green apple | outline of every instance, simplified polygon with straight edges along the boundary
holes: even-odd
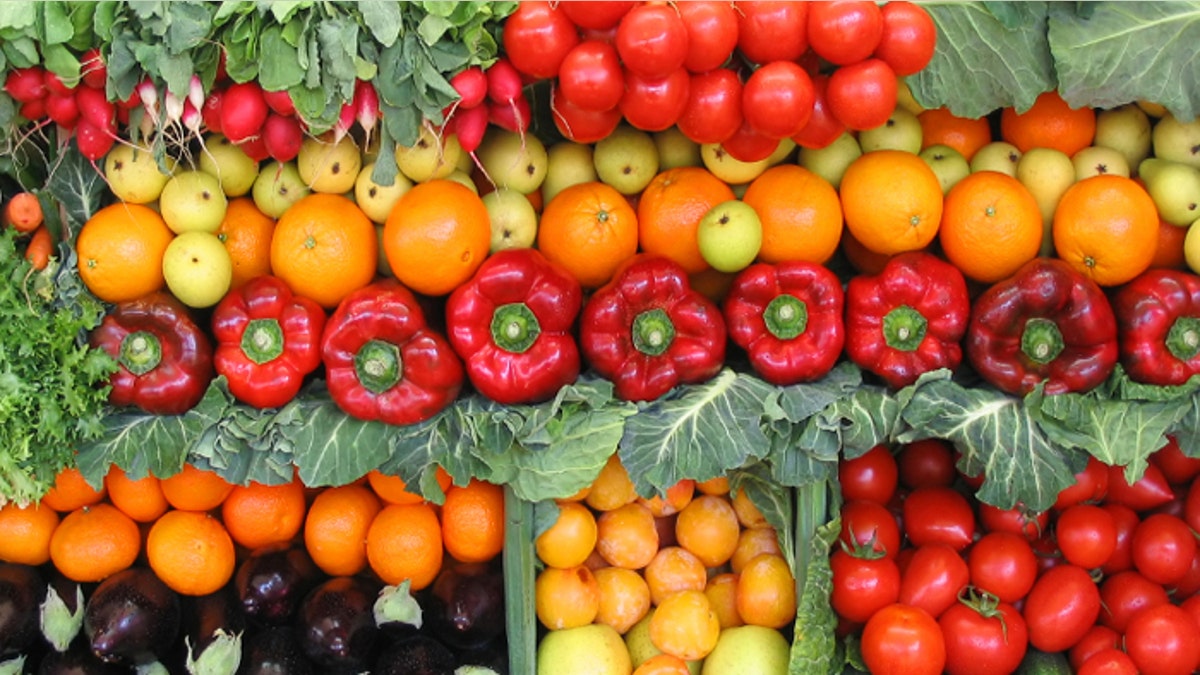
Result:
[[[622,124],[610,134],[596,143],[593,152],[593,161],[599,181],[609,185],[623,195],[632,195],[640,193],[650,182],[659,171],[659,159],[657,146],[650,133]]]
[[[395,158],[400,171],[414,183],[420,183],[437,178],[443,178],[459,167],[460,158],[464,156],[469,157],[463,150],[456,136],[452,134],[444,135],[440,138],[430,125],[422,125],[417,141],[411,146],[396,145]]]
[[[284,163],[273,161],[264,165],[260,170],[252,189],[252,197],[260,211],[269,216],[277,219],[295,203],[312,192],[301,176],[294,161]]]
[[[167,287],[176,298],[189,307],[204,308],[217,304],[229,290],[232,279],[232,263],[229,253],[218,237],[212,233],[200,231],[189,231],[176,236],[168,245],[163,256],[162,266]]]
[[[543,199],[546,204],[556,195],[567,187],[574,185],[598,180],[594,164],[592,145],[569,141],[563,141],[552,144],[547,150],[548,166],[545,178],[541,186]]]
[[[858,135],[858,142],[863,152],[885,149],[899,150],[917,154],[921,150],[923,135],[922,128],[916,115],[904,108],[898,106],[883,124],[873,128],[860,131]]]
[[[1125,156],[1121,151],[1105,146],[1092,145],[1081,149],[1072,156],[1072,160],[1076,174],[1076,182],[1092,176],[1109,174],[1130,177],[1130,168]]]
[[[474,193],[478,194],[478,187],[470,174],[459,169],[455,169],[445,176],[445,180],[457,182],[468,188]]]
[[[762,226],[760,218],[754,208],[739,200],[728,200],[714,206],[702,217],[697,226],[697,242],[701,256],[710,266],[719,271],[730,273],[739,271],[753,263],[762,245]]]
[[[971,173],[970,166],[965,157],[957,150],[949,146],[941,144],[935,144],[924,149],[918,154],[933,171],[937,177],[942,188],[943,194],[947,193],[957,182]]]
[[[1184,243],[1185,261],[1188,267],[1193,273],[1200,274],[1200,226],[1193,222],[1189,227]]]
[[[849,132],[845,132],[827,146],[819,149],[802,147],[799,152],[798,163],[802,166],[819,175],[836,188],[840,187],[840,182],[848,166],[863,153],[856,137]]]
[[[775,166],[789,160],[792,157],[797,145],[791,138],[784,138],[779,140],[775,150],[767,157],[768,167]]]
[[[1053,243],[1052,228],[1053,219],[1058,203],[1065,192],[1075,181],[1075,169],[1071,158],[1060,150],[1049,148],[1031,148],[1028,152],[1024,153],[1019,160],[1015,177],[1027,188],[1037,201],[1042,218],[1043,228],[1043,242],[1040,251],[1041,255],[1052,256],[1055,251]]]
[[[667,129],[653,134],[654,139],[659,155],[660,170],[666,170],[672,168],[691,166],[702,166],[702,161],[699,144],[689,138],[675,125]]]
[[[491,230],[491,239],[490,252],[513,248],[529,248],[533,246],[537,238],[538,216],[527,196],[510,188],[498,188],[482,197],[482,201],[487,209]]]
[[[166,163],[169,171],[164,171],[156,161],[150,149],[125,143],[118,143],[105,155],[104,168],[105,177],[112,193],[120,200],[128,203],[147,204],[159,199],[161,193],[173,173],[175,166],[175,160],[168,157]]]
[[[1125,158],[1128,167],[1135,167],[1150,154],[1151,146],[1151,126],[1148,115],[1135,104],[1127,104],[1116,108],[1100,111],[1097,115],[1094,145],[1106,147],[1120,151]]]
[[[972,157],[969,163],[972,172],[983,171],[996,171],[1015,177],[1017,165],[1022,155],[1021,151],[1012,144],[1004,141],[993,141],[981,147]]]
[[[508,187],[525,194],[532,193],[540,187],[547,174],[549,161],[546,146],[533,134],[520,134],[493,127],[487,131],[476,153],[483,172],[495,187]]]
[[[594,623],[579,627],[550,631],[541,639],[537,649],[537,675],[630,675],[633,669],[629,653],[619,633],[608,624]]]
[[[259,172],[259,163],[253,159],[239,146],[232,143],[223,135],[214,133],[207,136],[200,151],[199,167],[201,171],[212,174],[218,178],[227,197],[242,196],[250,192]]]
[[[177,234],[191,231],[216,232],[224,219],[227,207],[227,200],[219,181],[214,175],[197,170],[188,170],[177,173],[170,178],[164,186],[158,199],[161,215],[169,227]]]
[[[897,106],[902,108],[915,115],[919,115],[927,109],[916,101],[908,84],[905,77],[897,77]]]
[[[335,143],[328,136],[319,138],[309,137],[305,139],[295,160],[300,177],[313,192],[332,194],[344,194],[353,190],[355,182],[362,165],[362,153],[356,142],[349,134]]]
[[[1153,126],[1152,135],[1153,155],[1157,158],[1174,161],[1200,168],[1200,117],[1184,123],[1170,114],[1166,114]]]
[[[779,631],[761,626],[745,625],[722,630],[716,646],[704,660],[702,675],[786,675],[789,671],[790,645]]]
[[[748,162],[737,159],[729,153],[718,143],[704,143],[700,147],[703,164],[712,174],[726,183],[732,185],[748,183],[766,171],[769,166],[768,159]]]
[[[1138,172],[1145,183],[1147,191],[1155,203],[1161,218],[1171,224],[1179,226],[1188,226],[1200,217],[1200,169],[1177,161],[1157,158],[1148,158],[1139,165]]]
[[[385,222],[392,209],[399,200],[412,186],[411,181],[401,173],[397,173],[391,185],[383,185],[375,182],[373,175],[375,162],[364,165],[356,179],[354,193],[356,202],[360,208],[374,223],[381,224]]]

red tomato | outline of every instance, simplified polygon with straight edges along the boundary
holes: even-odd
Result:
[[[1038,560],[1039,571],[1039,575],[1044,573],[1054,567],[1065,562],[1052,535],[1052,533],[1046,533],[1040,537],[1030,541],[1031,546]]]
[[[619,107],[626,121],[632,126],[639,129],[652,132],[661,131],[675,125],[687,105],[690,76],[683,67],[662,78],[648,79],[630,70],[625,73],[625,92],[620,102]]]
[[[898,479],[898,468],[896,459],[887,446],[882,444],[872,448],[862,455],[852,459],[840,458],[838,466],[838,480],[844,501],[867,500],[886,505],[890,502],[896,490]]]
[[[723,149],[736,159],[743,162],[753,162],[765,159],[775,151],[781,141],[761,133],[750,126],[744,118],[736,132],[721,143]]]
[[[579,28],[601,31],[614,28],[618,25],[620,21],[638,2],[626,0],[573,0],[569,2],[562,2],[557,5],[565,15]]]
[[[901,0],[887,2],[881,9],[883,25],[881,37],[873,55],[888,63],[898,76],[907,76],[922,70],[932,58],[935,52],[937,33],[935,24],[927,12],[919,5]]]
[[[1167,514],[1156,513],[1148,516],[1139,523],[1133,532],[1132,545],[1133,566],[1150,581],[1166,586],[1172,585],[1181,580],[1188,571],[1197,552],[1196,538],[1193,532],[1183,520]]]
[[[696,73],[706,72],[725,64],[729,59],[738,42],[738,13],[731,2],[718,0],[696,0],[687,2],[680,2],[675,5],[687,30],[688,42],[688,50],[683,65],[687,70]]]
[[[1192,483],[1187,492],[1184,505],[1184,518],[1187,523],[1193,530],[1200,531],[1200,479]]]
[[[531,1],[519,3],[515,12],[505,19],[502,36],[503,50],[514,67],[523,74],[536,78],[550,78],[557,75],[560,65],[567,54],[579,41],[575,24],[561,9],[562,3]]]
[[[1192,595],[1180,603],[1180,607],[1187,611],[1192,617],[1195,622],[1200,626],[1200,595]]]
[[[860,646],[864,663],[870,672],[879,675],[941,675],[946,663],[946,648],[943,634],[936,620],[922,609],[897,603],[877,611],[867,622],[862,631]]]
[[[1131,617],[1124,634],[1125,651],[1140,671],[1157,675],[1188,675],[1200,666],[1200,628],[1189,612],[1176,605],[1164,604],[1138,613]]]
[[[901,578],[899,570],[894,560],[886,557],[858,557],[840,548],[831,555],[830,562],[832,577],[831,606],[842,618],[854,622],[865,622],[878,610],[897,601]]]
[[[796,61],[808,50],[806,31],[809,8],[806,2],[771,1],[761,0],[744,0],[737,2],[735,8],[738,12],[738,48],[746,59],[754,63],[763,64],[775,61]]]
[[[1168,589],[1171,595],[1177,601],[1184,598],[1189,598],[1200,591],[1200,547],[1198,547],[1197,553],[1193,557],[1188,569],[1183,578],[1176,582]]]
[[[1075,483],[1059,492],[1054,505],[1054,509],[1061,510],[1075,504],[1085,502],[1098,502],[1104,499],[1107,493],[1109,477],[1107,465],[1089,454],[1085,468],[1075,475]]]
[[[1070,563],[1089,569],[1101,566],[1112,556],[1117,546],[1117,529],[1115,520],[1110,512],[1099,506],[1091,504],[1077,504],[1062,511],[1057,518],[1055,526],[1055,536],[1064,558]]]
[[[955,549],[947,544],[934,543],[914,548],[907,548],[903,551],[913,551],[911,558],[903,569],[898,598],[900,603],[921,608],[936,618],[957,601],[959,594],[970,582],[970,573],[967,563]]]
[[[1121,641],[1121,635],[1111,628],[1103,625],[1094,625],[1088,631],[1069,651],[1069,661],[1073,670],[1078,670],[1091,656],[1105,649],[1119,648]]]
[[[883,34],[883,18],[879,6],[867,0],[843,0],[835,2],[815,2],[810,6],[807,28],[807,35],[810,47],[815,53],[831,63],[842,66],[857,63],[869,57],[875,50]]]
[[[1149,461],[1159,467],[1167,481],[1173,485],[1189,484],[1196,476],[1200,475],[1200,458],[1189,456],[1185,454],[1174,436],[1167,436],[1167,441],[1165,445],[1149,456]]]
[[[877,127],[885,123],[895,108],[897,100],[897,85],[896,76],[885,62],[873,57],[857,63],[839,68],[831,75],[827,94],[831,112],[849,128],[860,131]]]
[[[1000,531],[1009,532],[1020,535],[1031,541],[1038,538],[1048,530],[1049,520],[1049,511],[1035,512],[1029,509],[1023,504],[1018,504],[1012,508],[1004,509],[985,503],[981,502],[978,507],[980,524],[985,531]]]
[[[1140,521],[1138,514],[1131,508],[1122,504],[1110,503],[1105,503],[1100,506],[1112,516],[1116,530],[1116,545],[1113,552],[1101,567],[1101,572],[1108,575],[1133,568],[1132,549],[1132,533]]]
[[[558,87],[564,98],[580,108],[590,111],[607,111],[618,105],[625,91],[625,78],[617,51],[612,45],[594,40],[586,40],[575,46],[564,58],[558,72]]]
[[[1030,644],[1042,651],[1050,652],[1065,651],[1081,639],[1096,621],[1101,609],[1101,595],[1087,571],[1080,567],[1065,563],[1051,568],[1039,577],[1025,599],[1022,611],[1028,628]]]
[[[841,530],[840,541],[850,547],[868,547],[893,559],[900,549],[901,543],[900,529],[892,512],[883,505],[871,501],[857,500],[844,504],[841,511]]]
[[[814,95],[813,110],[808,122],[798,133],[792,136],[792,140],[802,147],[814,149],[820,149],[828,146],[846,131],[846,126],[830,113],[827,101],[828,76],[823,74],[812,75]]]
[[[1020,535],[1009,532],[992,532],[985,535],[972,545],[967,558],[972,586],[996,596],[1002,602],[1014,603],[1025,596],[1033,586],[1038,574],[1038,560],[1027,539]]]
[[[1026,624],[1019,611],[1009,603],[1002,602],[984,612],[968,604],[956,603],[945,611],[938,620],[945,641],[947,675],[991,675],[997,673],[1011,673],[1017,670],[1027,651],[1028,641]]]
[[[647,77],[663,77],[683,66],[688,50],[688,33],[685,25],[673,5],[648,3],[637,5],[623,16],[618,26],[616,46],[625,67]]]
[[[621,120],[621,113],[618,107],[605,111],[588,111],[573,104],[562,95],[560,88],[555,87],[552,94],[551,105],[555,126],[564,137],[577,143],[593,143],[607,137],[617,127]]]
[[[975,531],[975,519],[970,503],[962,493],[947,487],[926,487],[913,490],[903,502],[903,517],[905,533],[914,546],[920,546],[930,543],[946,543],[960,551],[972,542]]]
[[[1174,498],[1174,494],[1161,470],[1155,464],[1148,464],[1142,476],[1131,484],[1126,480],[1124,466],[1108,466],[1109,475],[1107,501],[1126,504],[1136,511],[1147,511],[1166,504]]]
[[[1098,617],[1099,623],[1110,627],[1120,633],[1124,632],[1131,617],[1135,614],[1145,609],[1169,603],[1169,597],[1163,587],[1147,579],[1135,570],[1126,570],[1105,578],[1099,586],[1099,594],[1104,606]]]
[[[1128,654],[1116,648],[1110,648],[1099,651],[1081,665],[1075,675],[1138,675],[1139,671]]]
[[[812,114],[815,96],[812,80],[801,66],[792,61],[776,61],[760,66],[747,80],[743,88],[742,103],[744,120],[759,133],[775,139],[787,138],[799,132],[808,122]]]
[[[900,483],[911,489],[929,486],[951,486],[957,475],[953,445],[942,439],[929,438],[911,442],[901,447],[897,457]]]
[[[698,143],[721,143],[733,135],[742,125],[742,84],[737,74],[728,68],[719,68],[705,73],[692,75],[690,79],[687,104],[677,123],[681,131],[689,138]]]

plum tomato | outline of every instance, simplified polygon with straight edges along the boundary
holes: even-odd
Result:
[[[812,116],[815,94],[811,78],[799,64],[789,61],[776,61],[764,65],[755,70],[746,81],[743,88],[742,103],[743,117],[750,127],[762,134],[775,139],[788,138],[801,131]]]
[[[1011,508],[1004,509],[993,505],[981,502],[978,506],[978,512],[980,525],[984,531],[993,532],[1000,531],[1009,532],[1020,535],[1031,541],[1036,539],[1049,529],[1050,513],[1046,511],[1037,512],[1020,503]]]
[[[601,31],[615,28],[623,17],[637,4],[636,0],[573,0],[569,2],[557,3],[559,8],[578,28],[591,30]]]
[[[893,513],[886,507],[876,502],[864,500],[857,500],[845,503],[841,511],[841,533],[839,539],[843,545],[851,547],[867,547],[876,552],[894,558],[901,548],[901,535],[900,528]]]
[[[1099,651],[1094,654],[1078,668],[1075,675],[1139,675],[1139,670],[1126,652],[1118,648],[1108,648]]]
[[[1065,651],[1081,639],[1096,621],[1101,611],[1101,594],[1087,570],[1064,562],[1046,571],[1038,578],[1025,598],[1022,611],[1027,625],[1030,644],[1040,650],[1047,652]]]
[[[705,72],[724,65],[729,59],[738,43],[738,11],[729,1],[713,0],[695,0],[687,2],[680,2],[675,5],[687,31],[688,39],[688,49],[683,65],[688,71],[695,73]]]
[[[1131,617],[1124,633],[1124,648],[1140,672],[1161,675],[1188,675],[1200,667],[1200,628],[1189,612],[1176,605],[1166,604],[1144,610]]]
[[[1122,503],[1139,512],[1146,511],[1165,505],[1174,498],[1174,493],[1161,470],[1154,464],[1147,464],[1141,477],[1130,483],[1125,476],[1125,467],[1116,465],[1107,465],[1109,476],[1106,500],[1110,502]]]
[[[580,108],[590,111],[607,111],[618,105],[625,91],[625,80],[621,62],[616,50],[612,45],[594,40],[585,40],[570,50],[562,61],[558,73],[558,87],[564,98]]]
[[[1088,631],[1069,651],[1068,658],[1072,669],[1077,670],[1093,655],[1105,649],[1119,648],[1121,641],[1121,635],[1111,628],[1103,625],[1094,625]]]
[[[1140,516],[1132,509],[1122,504],[1112,503],[1105,503],[1100,506],[1112,516],[1116,530],[1116,545],[1113,552],[1101,567],[1101,572],[1107,575],[1133,568],[1132,549],[1132,533],[1140,521]]]
[[[825,148],[834,142],[840,135],[846,131],[846,127],[830,112],[827,101],[828,75],[818,73],[811,76],[814,93],[813,109],[808,121],[800,131],[792,136],[792,140],[800,146],[805,148],[818,149]]]
[[[1074,504],[1086,502],[1098,502],[1104,499],[1107,494],[1109,478],[1109,472],[1106,464],[1089,454],[1084,468],[1075,475],[1075,483],[1060,491],[1056,498],[1054,508],[1060,511]]]
[[[970,583],[970,573],[966,560],[949,544],[935,543],[913,548],[906,548],[905,551],[912,551],[911,557],[903,569],[899,592],[899,602],[922,608],[935,618],[958,601],[959,593]]]
[[[1136,614],[1148,608],[1170,603],[1168,593],[1162,586],[1151,581],[1135,570],[1126,570],[1107,577],[1099,584],[1099,595],[1103,608],[1099,615],[1098,622],[1112,628],[1120,633],[1124,633],[1130,619]]]
[[[1088,504],[1077,504],[1062,511],[1058,516],[1055,523],[1055,537],[1064,558],[1071,563],[1087,569],[1099,568],[1112,556],[1117,546],[1117,525],[1111,513],[1098,505]]]
[[[742,126],[742,81],[732,69],[718,68],[708,72],[692,75],[689,83],[687,104],[677,123],[680,130],[689,138],[698,143],[722,143],[733,135]]]
[[[950,443],[941,439],[929,438],[910,442],[901,446],[897,454],[900,484],[912,489],[929,486],[951,486],[957,475],[954,451]]]
[[[1183,485],[1190,484],[1200,473],[1200,458],[1189,456],[1185,454],[1174,436],[1167,436],[1167,442],[1159,449],[1150,455],[1149,461],[1159,467],[1167,481],[1173,485]]]
[[[993,595],[1001,601],[1011,603],[1016,602],[1025,596],[1033,586],[1038,575],[1038,560],[1027,539],[1020,535],[1009,532],[991,532],[983,536],[970,547],[967,559],[972,586]]]
[[[879,444],[861,455],[852,459],[840,458],[838,468],[838,479],[843,498],[847,501],[863,499],[883,504],[889,503],[896,491],[898,480],[898,467],[896,458],[885,444]]]
[[[896,76],[889,66],[880,59],[869,58],[851,65],[840,67],[830,76],[827,93],[828,100],[832,113],[850,129],[861,131],[879,126],[886,122],[896,107],[898,89]]]
[[[624,118],[633,127],[646,131],[662,131],[676,124],[687,105],[690,76],[685,68],[680,68],[662,78],[647,78],[635,72],[626,70],[624,78],[625,91],[619,103],[619,107]]]
[[[946,543],[959,550],[966,548],[973,540],[975,533],[975,515],[970,503],[963,494],[949,487],[926,487],[913,490],[904,500],[902,509],[905,533],[912,544],[918,546],[937,542]]]
[[[1132,539],[1132,557],[1135,568],[1150,581],[1166,586],[1171,586],[1182,580],[1187,573],[1197,552],[1196,536],[1182,519],[1168,514],[1156,513],[1144,518],[1135,528]]]
[[[897,603],[880,609],[868,620],[863,628],[860,643],[863,661],[869,671],[875,673],[904,673],[908,675],[940,675],[946,666],[946,648],[942,631],[936,620],[924,610],[916,607]]]

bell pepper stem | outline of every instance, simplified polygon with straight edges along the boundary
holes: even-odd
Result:
[[[808,316],[806,302],[786,293],[777,296],[768,304],[763,313],[763,319],[767,329],[773,336],[781,340],[792,340],[806,331]]]
[[[403,378],[403,363],[398,346],[390,342],[374,339],[366,342],[355,355],[354,362],[356,374],[363,387],[375,394],[381,394],[396,385]]]
[[[1200,351],[1200,317],[1179,316],[1173,323],[1168,332],[1165,342],[1167,348],[1171,355],[1182,361],[1191,361]]]
[[[1021,350],[1030,359],[1036,363],[1043,365],[1050,363],[1063,351],[1065,345],[1061,331],[1054,321],[1043,318],[1031,318],[1026,322],[1021,339]]]
[[[278,321],[272,318],[252,319],[248,324],[242,337],[241,346],[242,351],[250,360],[259,365],[266,363],[280,356],[284,351],[284,337],[282,329]]]
[[[525,303],[517,302],[499,306],[494,310],[491,326],[491,332],[493,340],[498,347],[512,353],[523,353],[532,347],[540,334],[540,324],[536,316]]]
[[[163,356],[161,343],[158,337],[147,331],[136,331],[124,337],[120,346],[120,364],[137,377],[152,370],[160,364]]]
[[[886,344],[893,349],[901,351],[914,351],[920,346],[925,337],[928,325],[926,318],[917,310],[907,305],[900,305],[891,310],[883,317],[882,330]]]
[[[634,347],[639,351],[650,356],[657,356],[665,353],[672,343],[675,336],[675,328],[669,316],[664,310],[656,308],[642,312],[635,317],[632,328],[632,339]]]

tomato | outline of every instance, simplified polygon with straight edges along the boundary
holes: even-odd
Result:
[[[857,63],[839,68],[830,76],[827,95],[832,113],[850,129],[865,130],[880,126],[886,122],[897,103],[897,78],[888,65],[879,59],[869,58]]]
[[[1159,675],[1188,675],[1200,666],[1200,628],[1187,610],[1173,604],[1166,604],[1144,610],[1131,617],[1124,634],[1125,651],[1141,672]]]
[[[688,39],[688,49],[683,65],[687,70],[696,73],[705,72],[721,66],[728,61],[738,43],[738,13],[731,2],[716,0],[695,0],[687,2],[680,2],[675,5],[686,28]]]
[[[899,0],[885,3],[881,10],[882,18],[882,33],[873,55],[888,63],[899,77],[913,74],[923,69],[933,57],[936,46],[937,33],[935,24],[925,9],[915,3]]]
[[[579,40],[575,24],[561,9],[562,3],[531,1],[519,3],[515,12],[505,19],[502,36],[503,50],[513,66],[523,74],[536,78],[550,78],[556,76],[562,61]]]
[[[929,486],[951,486],[957,475],[953,445],[942,439],[929,438],[911,442],[901,447],[897,456],[900,483],[911,489]]]
[[[1055,509],[1062,510],[1074,504],[1086,502],[1098,502],[1104,499],[1107,494],[1109,475],[1107,465],[1093,456],[1088,455],[1086,465],[1079,473],[1075,474],[1075,483],[1059,492],[1054,505]]]
[[[843,498],[845,501],[862,500],[872,501],[885,505],[890,502],[896,490],[898,479],[898,468],[896,459],[887,446],[880,444],[861,455],[852,459],[840,458],[838,466],[838,480]]]
[[[1198,547],[1197,553],[1193,557],[1188,569],[1184,576],[1176,582],[1168,589],[1172,597],[1177,599],[1182,598],[1188,598],[1200,591],[1200,547]]]
[[[1099,615],[1099,622],[1121,633],[1125,631],[1130,618],[1135,614],[1145,609],[1169,603],[1169,597],[1163,587],[1147,579],[1135,570],[1127,570],[1104,578],[1099,587],[1099,594],[1103,604],[1103,610]]]
[[[1113,552],[1101,567],[1101,571],[1106,575],[1133,568],[1132,549],[1132,533],[1141,519],[1134,510],[1122,504],[1106,503],[1100,506],[1112,516],[1116,530],[1116,545]]]
[[[734,134],[742,125],[742,83],[737,74],[728,68],[719,68],[705,73],[691,75],[687,103],[677,123],[681,131],[689,138],[698,143],[721,143]]]
[[[1200,625],[1200,595],[1192,595],[1180,603],[1180,607],[1189,613],[1197,624]]]
[[[1055,526],[1055,538],[1064,557],[1070,563],[1089,569],[1101,566],[1112,556],[1117,546],[1117,529],[1115,520],[1110,512],[1099,506],[1091,504],[1077,504],[1062,511],[1057,518]]]
[[[820,149],[828,146],[846,131],[846,127],[829,111],[826,94],[828,85],[828,76],[823,74],[812,75],[814,96],[812,113],[806,125],[796,134],[792,135],[792,139],[798,146],[814,149]]]
[[[1045,533],[1042,536],[1030,541],[1031,546],[1038,560],[1039,575],[1060,564],[1066,563],[1063,558],[1052,533]]]
[[[754,71],[744,84],[742,97],[743,115],[745,121],[758,132],[775,139],[790,137],[800,131],[808,122],[812,114],[815,96],[812,80],[801,66],[791,61],[776,61],[764,65]]]
[[[744,118],[741,124],[733,134],[721,143],[723,149],[736,159],[743,162],[753,162],[765,159],[774,153],[781,141],[759,132],[750,126]]]
[[[796,61],[808,50],[806,31],[809,9],[807,2],[748,0],[737,2],[736,9],[739,13],[738,20],[738,48],[746,59],[756,64],[764,64],[776,61]]]
[[[1029,509],[1023,504],[1018,504],[1012,508],[1002,509],[993,505],[981,502],[978,509],[980,524],[985,531],[1004,531],[1020,535],[1031,541],[1041,536],[1048,529],[1050,513],[1046,511],[1036,512]]]
[[[1038,578],[1024,600],[1023,613],[1028,629],[1030,644],[1042,651],[1050,652],[1065,651],[1081,639],[1095,622],[1101,611],[1101,595],[1086,569],[1067,563],[1056,566],[1045,572]]]
[[[1172,585],[1181,580],[1188,571],[1197,552],[1196,538],[1193,532],[1182,519],[1166,514],[1156,513],[1146,517],[1134,529],[1132,541],[1132,555],[1134,566],[1141,574],[1151,581],[1166,586]]]
[[[1109,475],[1107,501],[1126,504],[1136,511],[1147,511],[1166,504],[1174,498],[1174,494],[1161,470],[1155,464],[1147,464],[1143,475],[1132,484],[1127,481],[1124,467],[1109,465],[1108,469]]]
[[[831,556],[830,563],[832,574],[832,589],[830,599],[831,606],[842,618],[853,622],[865,622],[878,610],[897,601],[901,577],[899,569],[893,559],[884,557],[859,557],[839,547]]]
[[[1118,648],[1110,648],[1099,651],[1081,665],[1075,675],[1139,675],[1139,671],[1128,654]]]
[[[565,15],[579,28],[601,31],[614,28],[618,25],[620,21],[638,2],[629,0],[573,0],[569,2],[562,2],[557,5]]]
[[[935,619],[922,609],[897,603],[878,610],[867,622],[862,631],[860,645],[863,661],[869,671],[877,675],[941,675],[946,664],[946,648],[941,629]]]
[[[1088,631],[1069,651],[1069,661],[1073,670],[1077,670],[1093,655],[1105,649],[1119,648],[1121,641],[1121,635],[1111,628],[1103,625],[1094,625]]]
[[[688,102],[688,91],[690,76],[683,67],[662,78],[650,79],[631,71],[624,73],[625,91],[619,105],[622,114],[627,122],[633,127],[652,132],[664,130],[674,125],[682,114]]]
[[[1184,519],[1193,530],[1200,531],[1200,480],[1196,480],[1190,486],[1186,494],[1184,506]]]
[[[673,5],[648,3],[637,5],[623,16],[618,26],[616,46],[625,67],[647,77],[663,77],[683,66],[688,50],[688,33],[685,25]]]
[[[564,98],[580,108],[590,111],[607,111],[618,105],[625,91],[625,77],[617,51],[612,45],[594,40],[585,40],[574,47],[563,60],[558,72],[558,88]]]
[[[901,536],[900,529],[892,512],[883,505],[871,501],[857,500],[844,504],[841,511],[841,530],[840,541],[849,547],[864,546],[871,546],[872,550],[892,558],[896,557],[901,545]]]
[[[930,543],[946,543],[959,550],[964,549],[974,539],[975,519],[970,503],[962,493],[947,487],[926,487],[913,490],[903,502],[903,516],[905,533],[914,546],[920,546]]]
[[[1027,627],[1019,611],[1009,603],[1001,602],[992,607],[979,608],[963,603],[956,603],[945,611],[938,620],[945,641],[946,661],[946,672],[950,675],[990,675],[996,673],[1011,673],[1017,670],[1026,653],[1028,645]]]
[[[807,28],[807,35],[810,47],[818,55],[833,64],[843,66],[857,63],[871,56],[879,42],[883,32],[883,18],[879,6],[867,0],[844,0],[836,2],[815,2],[810,6]]]
[[[573,104],[562,95],[561,88],[555,87],[552,94],[551,107],[555,126],[564,137],[578,143],[593,143],[606,137],[617,127],[621,120],[621,111],[615,107],[606,111],[588,111]]]
[[[1196,476],[1200,475],[1200,458],[1189,456],[1185,454],[1174,436],[1167,436],[1167,441],[1164,446],[1150,455],[1149,461],[1159,467],[1167,481],[1174,485],[1189,484]]]
[[[1008,532],[991,532],[979,539],[970,549],[967,559],[970,572],[971,584],[978,589],[991,593],[1003,602],[1016,602],[1027,594],[1035,582],[1038,572],[1038,561],[1028,541],[1023,536]]]
[[[898,599],[900,603],[921,608],[937,619],[948,607],[956,603],[959,594],[969,583],[970,575],[967,563],[957,551],[947,544],[930,544],[914,548],[906,548],[905,551],[912,551],[911,558],[903,568]]]

